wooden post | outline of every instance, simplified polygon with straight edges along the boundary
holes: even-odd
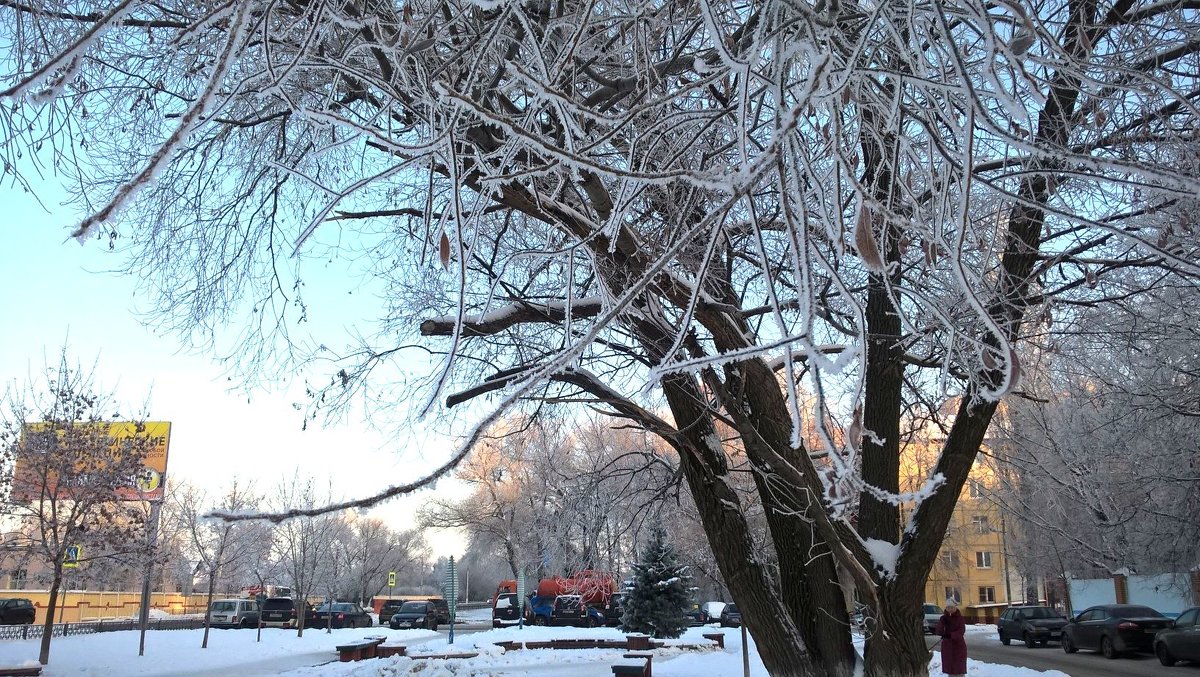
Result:
[[[750,670],[748,648],[748,637],[746,627],[744,623],[740,623],[741,630],[742,648],[743,667],[744,677],[750,677]]]

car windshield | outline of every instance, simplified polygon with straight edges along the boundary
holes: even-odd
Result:
[[[1046,607],[1034,607],[1019,611],[1019,615],[1025,619],[1044,619],[1059,618],[1063,616],[1056,611]]]
[[[427,607],[427,603],[423,602],[405,602],[399,610],[400,613],[422,613],[426,611]]]
[[[735,603],[730,603],[725,607],[724,611],[732,613],[738,613],[738,609]]]
[[[923,613],[928,614],[941,614],[942,612],[941,608],[936,605],[932,604],[924,604],[923,607]]]
[[[508,594],[506,595],[502,595],[497,598],[495,605],[497,609],[506,609],[515,605],[515,595]]]
[[[1111,616],[1122,618],[1142,618],[1146,617],[1157,618],[1163,618],[1163,615],[1150,607],[1133,605],[1114,606],[1111,611]]]
[[[339,603],[334,605],[334,610],[338,612],[346,612],[346,613],[355,611],[353,603]]]
[[[233,611],[236,609],[237,603],[233,601],[218,601],[212,603],[211,610],[215,612],[224,612]]]
[[[294,608],[294,604],[293,600],[284,598],[275,599],[269,599],[264,602],[263,608],[269,610],[290,609]]]

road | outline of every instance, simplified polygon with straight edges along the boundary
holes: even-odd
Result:
[[[966,638],[969,658],[989,663],[1003,664],[1041,670],[1058,670],[1072,677],[1162,677],[1166,675],[1182,677],[1200,677],[1200,665],[1183,663],[1171,668],[1164,668],[1151,654],[1131,654],[1112,661],[1095,652],[1081,651],[1075,654],[1066,654],[1056,642],[1029,650],[1023,643],[1015,642],[1009,646],[1002,645],[994,633],[969,633]],[[936,638],[926,637],[927,645],[932,646]]]

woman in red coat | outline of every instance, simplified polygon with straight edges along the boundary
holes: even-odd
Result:
[[[955,600],[951,598],[946,600],[944,613],[935,626],[935,633],[941,637],[941,664],[942,672],[948,675],[967,675],[967,653],[965,639],[965,620],[959,610]]]

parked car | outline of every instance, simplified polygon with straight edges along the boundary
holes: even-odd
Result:
[[[704,625],[704,611],[699,603],[692,603],[688,609],[684,613],[689,619],[689,625],[694,626]]]
[[[33,624],[36,613],[31,599],[21,598],[5,598],[0,600],[0,624],[6,625],[23,624]]]
[[[494,628],[498,628],[518,624],[520,621],[520,607],[516,593],[502,593],[495,598],[495,603],[492,608],[492,624]]]
[[[623,608],[625,599],[624,595],[614,594],[608,600],[606,605],[602,611],[605,618],[605,624],[608,626],[617,627],[621,626],[624,610]]]
[[[1154,638],[1153,649],[1162,666],[1172,666],[1178,661],[1191,661],[1195,664],[1200,664],[1200,607],[1193,607],[1184,611],[1171,624],[1169,628],[1159,631]]]
[[[210,626],[216,628],[244,628],[255,627],[259,624],[260,611],[256,602],[251,599],[242,599],[232,598],[228,599],[213,600],[208,610],[208,618]]]
[[[937,623],[940,619],[943,612],[942,608],[935,604],[925,603],[922,608],[923,610],[923,632],[929,634],[933,634]]]
[[[593,627],[605,626],[606,622],[604,615],[598,610],[588,605],[582,603],[580,595],[560,595],[555,598],[553,610],[550,620],[550,625],[557,626]]]
[[[1050,641],[1060,641],[1063,628],[1068,622],[1065,616],[1053,608],[1045,606],[1011,606],[997,619],[997,629],[1001,643],[1008,646],[1013,639],[1022,641],[1031,649],[1039,644],[1044,645]]]
[[[316,607],[310,623],[306,623],[306,627],[325,628],[325,627],[342,628],[370,627],[374,625],[374,621],[368,612],[356,603],[336,602],[324,603]]]
[[[391,617],[402,608],[406,600],[400,600],[385,600],[381,606],[378,619],[380,625],[384,625],[389,624]]]
[[[295,600],[289,597],[269,597],[263,603],[261,608],[262,626],[267,627],[296,627],[297,621],[297,604]],[[302,604],[300,615],[301,622],[305,622]]]
[[[448,604],[446,600],[442,598],[429,598],[427,601],[431,603],[437,615],[439,625],[440,624],[446,624],[450,623],[450,613]]]
[[[436,630],[439,624],[438,613],[433,603],[429,601],[405,601],[402,605],[389,619],[389,628],[394,629],[423,628]]]
[[[720,623],[721,627],[736,627],[741,626],[742,622],[740,613],[735,603],[728,603],[723,609],[720,616]]]
[[[703,623],[706,624],[719,622],[721,613],[726,605],[726,602],[716,601],[701,602],[701,608],[703,612]]]
[[[1061,643],[1065,652],[1074,653],[1080,649],[1098,650],[1108,659],[1118,658],[1122,653],[1132,651],[1153,651],[1155,634],[1171,625],[1171,621],[1155,610],[1147,606],[1126,604],[1122,605],[1111,604],[1095,606],[1086,609],[1064,626]]]

